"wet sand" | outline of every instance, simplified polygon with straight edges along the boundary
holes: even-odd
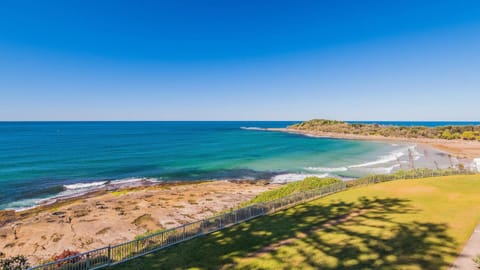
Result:
[[[215,214],[235,207],[241,202],[246,201],[265,191],[278,187],[278,185],[261,182],[212,181],[199,183],[163,185],[158,185],[99,192],[82,197],[59,202],[53,204],[15,213],[0,210],[0,250],[3,256],[26,255],[30,262],[36,264],[66,249],[82,252],[112,244],[133,240],[135,236],[148,232],[177,226],[211,216]]]

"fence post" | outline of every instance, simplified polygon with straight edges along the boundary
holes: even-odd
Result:
[[[107,262],[109,266],[111,263],[111,246],[109,243],[108,247],[108,251],[107,253],[108,255]]]
[[[86,269],[90,269],[90,260],[89,257],[90,259],[90,254],[88,253],[86,256]]]

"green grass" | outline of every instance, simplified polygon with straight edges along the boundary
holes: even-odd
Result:
[[[289,183],[279,188],[261,193],[253,199],[240,205],[243,206],[270,201],[284,197],[294,193],[316,189],[328,185],[342,182],[341,180],[333,178],[324,178],[312,177],[308,177],[301,181]]]
[[[118,266],[112,269],[446,269],[460,251],[463,245],[469,237],[480,217],[480,175],[469,175],[395,181],[351,189],[264,217],[177,245]]]
[[[150,236],[154,234],[157,234],[166,230],[166,229],[162,228],[164,229],[160,229],[151,231],[144,232],[146,233],[136,235],[134,239],[136,240],[144,238],[148,236]]]

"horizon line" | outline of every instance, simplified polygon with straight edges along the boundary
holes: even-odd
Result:
[[[335,119],[317,118],[313,118],[308,120],[0,120],[0,123],[29,122],[303,122],[318,119],[332,120],[348,122],[448,122],[480,122],[480,120],[341,120]]]

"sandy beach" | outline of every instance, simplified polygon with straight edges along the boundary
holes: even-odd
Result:
[[[182,184],[167,184],[121,189],[115,191],[99,192],[70,200],[15,213],[0,210],[0,239],[2,256],[26,255],[31,263],[39,263],[64,250],[68,249],[82,252],[112,244],[133,240],[135,236],[151,231],[169,228],[211,216],[222,211],[235,207],[241,202],[246,201],[265,191],[278,187],[278,185],[259,182],[211,181],[207,182]]]
[[[441,151],[448,153],[457,158],[462,159],[467,159],[471,160],[480,157],[480,141],[454,140],[435,139],[415,138],[410,138],[388,137],[372,135],[362,135],[338,133],[315,131],[307,131],[285,128],[269,128],[264,130],[270,131],[285,132],[304,135],[308,136],[330,138],[358,140],[380,141],[399,142],[421,144],[429,146]]]

